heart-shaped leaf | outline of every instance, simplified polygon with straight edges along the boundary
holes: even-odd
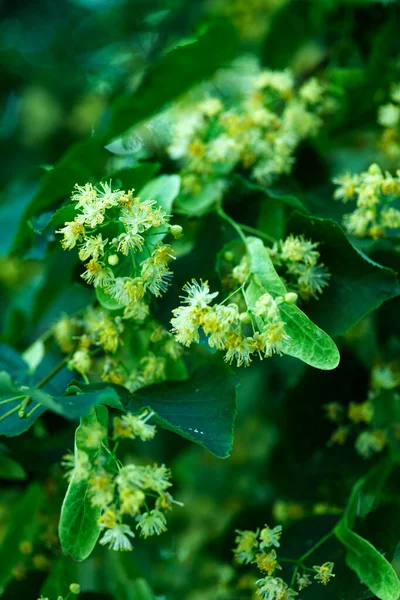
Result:
[[[141,389],[133,394],[126,407],[128,411],[136,412],[140,409],[146,407],[155,412],[154,421],[163,427],[177,433],[185,438],[202,446],[219,458],[225,458],[229,456],[233,442],[233,427],[236,413],[235,396],[235,388],[239,382],[229,367],[216,359],[199,366],[194,372],[190,378],[184,381],[168,382],[154,385]]]

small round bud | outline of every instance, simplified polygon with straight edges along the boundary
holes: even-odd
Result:
[[[170,232],[176,240],[182,237],[183,235],[183,230],[181,226],[179,225],[171,225],[170,228]]]
[[[75,595],[77,595],[80,593],[81,589],[79,584],[75,583],[71,583],[69,587],[70,592]]]
[[[108,264],[110,264],[112,266],[116,266],[119,262],[119,258],[117,254],[113,254],[108,257]]]
[[[242,312],[239,317],[241,323],[246,325],[251,323],[251,317],[249,313],[247,312]]]
[[[368,169],[368,172],[372,175],[379,175],[381,174],[381,170],[379,166],[375,163],[372,163]]]
[[[224,259],[229,262],[233,262],[234,259],[234,255],[232,251],[226,251],[224,254]]]
[[[31,541],[27,540],[22,540],[19,545],[19,549],[22,554],[27,555],[32,554],[33,550],[33,546]]]
[[[58,596],[57,599],[58,600],[64,600],[62,596]]]
[[[286,293],[283,298],[285,302],[289,304],[293,304],[297,301],[298,297],[298,295],[297,294],[293,292],[288,292],[290,293]]]

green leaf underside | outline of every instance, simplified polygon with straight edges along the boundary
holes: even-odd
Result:
[[[111,387],[106,387],[99,390],[75,394],[75,395],[53,396],[43,390],[32,387],[23,386],[13,383],[9,375],[4,372],[0,372],[0,399],[5,399],[23,395],[32,398],[26,409],[27,414],[35,406],[40,405],[29,418],[20,418],[17,411],[0,422],[0,435],[13,436],[19,435],[31,427],[35,420],[48,409],[68,419],[77,419],[89,412],[94,405],[104,404],[123,411],[123,406],[120,401],[118,393]],[[0,417],[21,403],[21,399],[0,406]]]
[[[354,570],[362,582],[381,600],[398,600],[400,593],[400,582],[392,566],[380,552],[369,542],[346,527],[342,520],[335,529],[336,536],[346,547],[348,552],[346,561],[349,567]]]
[[[64,554],[76,561],[80,562],[86,559],[91,553],[97,541],[101,531],[97,521],[101,513],[101,508],[92,506],[89,496],[89,484],[86,480],[82,481],[76,481],[72,477],[62,506],[59,527],[59,537]],[[106,428],[108,421],[107,409],[103,407],[95,407],[88,416],[82,418],[75,437],[75,454],[80,450],[86,452],[91,461],[100,450],[100,446],[89,449],[80,445],[78,432],[84,427],[99,423]]]
[[[158,205],[162,207],[169,215],[171,211],[174,199],[176,198],[180,190],[180,176],[176,174],[172,175],[163,175],[154,179],[149,182],[140,190],[139,195],[142,200],[153,199],[157,201]]]
[[[22,418],[18,417],[18,412],[14,412],[0,421],[0,435],[4,435],[10,437],[17,436],[28,430],[37,419],[47,409],[41,405],[30,417]],[[16,396],[28,395],[28,391],[33,388],[22,387],[14,384],[9,374],[4,371],[0,373],[0,400],[10,399]],[[21,399],[0,405],[0,416],[3,416],[21,403]],[[27,411],[33,406],[32,402]],[[35,390],[37,393],[41,390]]]
[[[193,442],[197,443],[219,458],[225,458],[229,456],[233,442],[233,427],[236,413],[235,396],[235,391],[238,381],[229,367],[218,361],[199,366],[190,378],[184,381],[157,384],[141,389],[134,394],[126,407],[129,411],[135,412],[142,408],[147,407],[155,412],[154,421],[163,427],[176,433]]]
[[[318,327],[294,304],[281,303],[279,307],[285,326],[285,330],[291,339],[285,347],[284,353],[299,359],[313,367],[326,370],[333,369],[339,364],[339,353],[332,339]],[[268,252],[259,238],[248,237],[246,243],[250,259],[252,278],[245,293],[249,308],[253,308],[258,298],[267,291],[274,297],[285,295],[287,291],[282,281],[275,270]]]
[[[42,488],[37,484],[32,484],[24,493],[13,510],[8,518],[8,528],[0,546],[0,589],[4,587],[13,578],[12,569],[21,560],[20,543],[23,541],[33,541],[40,523],[37,514],[43,499],[43,495]]]
[[[321,261],[328,269],[330,273],[329,286],[317,301],[311,302],[308,309],[311,318],[332,335],[342,335],[368,314],[380,306],[383,302],[400,295],[400,286],[396,274],[392,269],[381,266],[356,249],[347,238],[340,226],[331,219],[308,217],[304,214],[294,213],[291,217],[288,224],[288,231],[296,235],[301,234],[315,242],[319,243],[318,249],[321,255]]]
[[[368,541],[352,530],[355,524],[357,516],[364,517],[372,510],[376,503],[382,488],[391,471],[390,462],[382,461],[363,478],[354,485],[351,495],[343,516],[335,528],[335,535],[345,546],[347,550],[346,562],[349,567],[353,569],[363,583],[381,600],[398,600],[400,596],[400,581],[392,566],[384,556]]]

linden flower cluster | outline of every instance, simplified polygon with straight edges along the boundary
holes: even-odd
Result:
[[[275,243],[272,248],[267,248],[275,268],[288,289],[305,300],[313,298],[317,299],[329,282],[330,274],[328,270],[320,261],[320,254],[317,248],[319,244],[300,236],[289,235],[286,239]],[[232,269],[232,279],[242,285],[250,275],[250,263],[248,257],[244,255],[238,265]]]
[[[198,342],[200,337],[200,326],[207,337],[209,346],[218,350],[225,351],[225,360],[229,363],[236,361],[237,366],[247,366],[251,363],[252,355],[258,354],[260,358],[268,357],[275,353],[282,353],[289,338],[285,331],[285,324],[281,319],[278,304],[285,301],[293,302],[295,295],[287,294],[285,298],[274,299],[267,291],[260,297],[251,312],[247,311],[241,313],[237,303],[210,305],[219,292],[211,292],[207,282],[193,280],[182,288],[186,295],[182,297],[182,305],[172,311],[174,316],[171,320],[172,330],[176,340],[183,345],[188,347],[194,342]],[[245,330],[252,321],[252,317],[261,317],[263,321],[263,329],[259,331],[254,331],[252,335],[246,335]],[[238,290],[238,294],[242,294],[242,290]]]
[[[289,600],[299,594],[280,578],[276,576],[276,571],[281,570],[275,548],[279,548],[282,531],[282,526],[271,528],[265,525],[264,529],[253,531],[248,530],[244,531],[237,530],[236,546],[233,552],[238,563],[246,565],[251,563],[256,565],[264,576],[256,582],[257,588],[256,595],[263,600]],[[315,566],[311,569],[305,567],[299,559],[296,571],[296,583],[299,591],[312,584],[311,578],[306,574],[306,570],[314,574],[314,580],[321,584],[326,585],[334,575],[333,570],[334,565],[331,561],[319,566]],[[302,574],[299,569],[303,570]]]
[[[289,235],[286,239],[275,243],[269,251],[273,264],[289,290],[296,293],[304,300],[308,300],[312,298],[317,299],[329,282],[330,274],[325,266],[320,263],[320,254],[317,248],[319,244],[301,236],[297,236]]]
[[[333,182],[337,187],[334,198],[343,202],[356,201],[356,207],[354,211],[345,215],[342,222],[348,233],[357,237],[365,237],[378,238],[390,235],[390,231],[400,229],[400,211],[398,207],[400,195],[400,170],[397,171],[395,176],[383,171],[377,164],[372,164],[367,171],[356,174],[347,174],[334,178]]]
[[[174,503],[178,504],[168,492],[168,488],[172,485],[170,481],[171,473],[165,465],[140,465],[132,464],[122,465],[112,452],[115,467],[111,469],[101,452],[93,461],[87,452],[80,450],[73,456],[68,454],[64,459],[63,465],[68,469],[67,476],[76,482],[87,481],[89,485],[89,496],[91,504],[101,510],[98,522],[103,532],[99,543],[117,551],[132,551],[131,539],[136,536],[130,525],[123,522],[124,518],[134,519],[136,527],[142,537],[159,535],[167,530],[165,512],[171,510]],[[114,418],[112,441],[124,439],[139,439],[144,442],[153,439],[157,429],[148,422],[154,414],[145,410],[140,415],[128,414]],[[93,449],[101,445],[103,448],[108,434],[99,424],[88,427],[79,427],[77,434],[80,448]],[[150,509],[147,502],[155,497],[154,508]]]
[[[172,129],[171,142],[167,149],[169,157],[180,162],[183,193],[192,196],[202,193],[218,198],[228,186],[227,175],[238,166],[251,171],[251,176],[259,182],[267,184],[280,175],[290,173],[294,160],[294,153],[301,140],[316,135],[322,124],[320,114],[324,106],[325,91],[321,84],[314,78],[308,80],[297,90],[291,71],[272,71],[266,70],[248,76],[246,85],[238,102],[231,106],[229,102],[211,94],[199,102],[190,105],[180,104],[169,111]]]
[[[390,365],[381,365],[373,368],[371,375],[370,389],[368,394],[368,398],[365,402],[357,403],[351,402],[347,408],[336,402],[327,403],[324,407],[327,418],[332,422],[336,423],[337,427],[333,433],[330,442],[334,444],[344,445],[350,435],[356,435],[355,446],[356,451],[364,458],[370,458],[384,449],[388,443],[388,439],[392,433],[397,439],[399,424],[395,422],[391,423],[391,428],[387,430],[378,429],[373,427],[374,407],[380,400],[379,395],[382,390],[395,390],[400,384],[400,374],[392,369]],[[360,433],[360,426],[364,428]]]
[[[90,306],[79,316],[62,316],[53,327],[53,334],[62,351],[70,356],[68,363],[69,368],[78,372],[86,379],[93,376],[97,379],[126,387],[129,391],[133,392],[143,387],[165,379],[168,361],[175,361],[182,355],[182,347],[177,343],[169,332],[156,322],[149,319],[140,329],[143,340],[141,357],[136,357],[135,362],[125,363],[130,358],[124,355],[124,345],[129,344],[129,336],[132,332],[126,326],[126,322],[116,312]]]
[[[152,237],[171,233],[178,238],[182,232],[181,226],[169,226],[169,215],[152,199],[142,200],[133,196],[134,189],[129,191],[112,190],[111,184],[101,183],[97,188],[88,183],[83,186],[76,185],[71,200],[75,203],[76,217],[57,232],[63,236],[62,247],[68,251],[78,246],[80,260],[85,263],[86,270],[81,276],[86,282],[100,288],[124,308],[124,317],[142,320],[148,311],[148,303],[145,298],[147,293],[159,297],[167,290],[172,274],[168,265],[174,257],[174,252],[171,246],[152,242]]]
[[[390,101],[378,109],[378,124],[384,128],[379,144],[381,151],[390,159],[394,162],[398,162],[400,155],[400,84],[396,83],[392,87],[390,95]]]

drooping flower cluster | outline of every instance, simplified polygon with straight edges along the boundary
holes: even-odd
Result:
[[[329,282],[330,274],[325,266],[320,263],[320,254],[317,249],[318,243],[306,239],[302,236],[297,236],[289,235],[286,239],[274,244],[270,251],[270,255],[275,267],[285,282],[289,290],[298,294],[302,299],[307,300],[318,297]]]
[[[70,356],[68,364],[69,368],[76,371],[86,378],[122,385],[132,392],[145,386],[166,379],[168,364],[176,361],[182,355],[182,348],[168,331],[155,321],[149,319],[143,324],[136,323],[134,327],[127,327],[126,320],[115,311],[109,311],[103,308],[89,306],[80,316],[62,316],[53,327],[53,334],[62,351]],[[127,355],[124,348],[132,344],[132,336],[141,336],[140,352],[133,356]]]
[[[271,528],[265,525],[264,529],[253,531],[237,531],[236,546],[233,551],[237,562],[246,565],[251,563],[256,565],[264,576],[256,581],[257,588],[256,595],[263,600],[289,600],[299,594],[282,579],[276,576],[276,572],[281,569],[278,560],[276,549],[280,547],[280,538],[282,534],[282,526]],[[304,566],[300,559],[296,569],[296,582],[299,592],[313,583],[305,571],[314,573],[314,580],[325,585],[334,577],[333,570],[334,565],[331,561],[319,566],[315,566],[311,569]]]
[[[342,445],[352,436],[356,436],[355,443],[355,449],[363,458],[371,458],[386,448],[390,439],[399,440],[400,423],[392,415],[388,422],[383,423],[375,419],[376,409],[382,402],[381,393],[394,392],[393,402],[398,403],[396,391],[400,385],[400,373],[390,365],[376,365],[372,370],[371,375],[370,387],[367,400],[363,402],[352,402],[346,407],[336,402],[327,403],[324,407],[326,416],[331,422],[336,423],[337,427],[332,434],[330,443]]]
[[[211,347],[225,352],[225,360],[231,364],[234,360],[238,366],[248,366],[254,354],[258,354],[261,358],[270,356],[275,353],[282,353],[289,338],[285,331],[285,327],[280,315],[279,303],[293,300],[282,298],[275,299],[267,292],[260,296],[253,309],[240,312],[238,303],[243,297],[242,290],[238,290],[239,300],[226,305],[222,302],[218,304],[210,305],[219,292],[211,292],[207,282],[198,282],[194,280],[184,286],[183,290],[186,294],[182,299],[182,305],[172,311],[174,316],[171,321],[173,333],[177,341],[185,346],[189,346],[194,342],[198,342],[200,337],[200,327],[208,338],[208,343]],[[262,330],[255,330],[249,334],[245,332],[251,327],[254,317],[262,317],[264,321]]]
[[[92,505],[101,511],[98,522],[103,532],[99,543],[117,551],[132,551],[131,539],[136,536],[130,524],[125,523],[124,518],[136,521],[135,529],[144,537],[159,535],[167,530],[165,512],[171,510],[174,503],[178,505],[169,492],[171,473],[165,465],[154,465],[121,464],[114,452],[108,450],[106,454],[100,452],[92,456],[90,450],[97,447],[108,448],[107,432],[99,424],[88,426],[80,426],[77,431],[77,444],[79,449],[75,454],[66,456],[63,463],[67,470],[67,476],[76,482],[87,481],[89,498]],[[145,410],[140,415],[128,414],[114,418],[112,440],[130,439],[151,440],[156,432],[156,428],[148,422],[154,414]],[[154,508],[150,509],[148,504],[155,497]],[[113,462],[109,462],[110,455]]]
[[[157,134],[157,142],[151,150],[158,153],[162,148],[171,159],[177,161],[181,170],[182,192],[180,197],[183,203],[196,201],[195,211],[200,211],[203,204],[209,205],[219,200],[229,185],[229,174],[236,168],[245,169],[257,182],[268,184],[281,175],[289,174],[295,161],[295,152],[300,142],[317,134],[323,123],[322,114],[328,111],[327,93],[324,86],[315,78],[308,79],[299,88],[296,84],[295,77],[289,70],[282,71],[260,70],[256,64],[222,74],[218,87],[223,93],[215,94],[215,82],[188,95],[148,125],[148,129],[157,131],[164,130],[164,135]]]
[[[356,174],[348,174],[332,179],[337,188],[334,194],[334,198],[343,202],[356,201],[356,208],[344,216],[343,223],[348,233],[356,237],[366,237],[377,238],[397,235],[397,231],[400,227],[400,211],[399,207],[400,189],[400,171],[397,171],[395,176],[386,171],[385,174],[377,164],[372,164],[367,171]]]
[[[86,270],[81,276],[88,283],[98,288],[124,308],[124,318],[143,320],[148,313],[148,295],[160,296],[167,290],[172,274],[168,265],[174,258],[174,252],[171,246],[162,244],[161,240],[166,234],[171,232],[177,236],[181,235],[181,227],[169,225],[170,216],[152,199],[141,200],[133,195],[134,191],[113,190],[110,183],[101,183],[97,188],[89,183],[83,186],[76,185],[71,199],[77,213],[74,220],[66,223],[57,233],[62,234],[62,247],[68,251],[78,246],[80,260],[85,263]]]
[[[329,282],[330,274],[328,270],[320,261],[320,254],[317,249],[319,244],[301,236],[290,235],[285,239],[275,243],[271,248],[267,248],[274,266],[290,293],[296,293],[302,300],[317,299]],[[243,255],[240,261],[232,270],[232,278],[235,283],[243,284],[250,275],[250,263],[247,255]]]

